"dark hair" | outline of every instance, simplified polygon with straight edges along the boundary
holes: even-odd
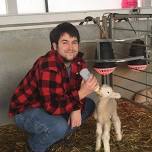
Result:
[[[76,37],[78,41],[79,44],[80,40],[80,36],[78,31],[76,27],[70,23],[68,22],[64,22],[60,24],[55,27],[50,33],[50,38],[51,46],[53,42],[54,43],[58,44],[58,42],[60,38],[64,33],[68,33],[71,37]]]

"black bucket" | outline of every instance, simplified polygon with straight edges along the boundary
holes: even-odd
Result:
[[[99,50],[96,50],[96,51],[95,59],[99,60],[103,60],[114,59],[114,55],[112,45],[110,42],[102,42],[98,43],[100,44]],[[116,66],[117,65],[113,62],[97,62],[99,63],[95,63],[94,68],[96,71],[102,75],[106,75],[111,73],[115,70]],[[96,52],[98,51],[99,51],[101,52]]]
[[[133,41],[129,50],[129,56],[132,57],[144,56],[146,59],[146,47],[144,41],[139,39],[135,39],[137,40]],[[147,63],[146,60],[142,59],[137,59],[139,60],[130,61],[128,62],[128,66],[133,70],[140,70],[138,71],[143,70],[147,67]]]

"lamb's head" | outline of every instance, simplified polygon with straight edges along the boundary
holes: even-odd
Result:
[[[112,88],[109,86],[105,84],[103,84],[100,88],[98,92],[98,94],[102,97],[107,97],[117,99],[121,98],[121,97],[120,93],[118,93],[114,92]]]

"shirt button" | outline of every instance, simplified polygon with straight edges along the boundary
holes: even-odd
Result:
[[[76,63],[79,65],[82,63],[80,61]]]
[[[77,75],[79,75],[78,71],[76,74]]]

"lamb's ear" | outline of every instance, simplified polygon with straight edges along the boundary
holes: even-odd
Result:
[[[121,97],[120,93],[117,93],[113,92],[112,94],[112,98],[118,99],[122,98]]]
[[[102,87],[98,86],[97,86],[95,90],[95,91],[98,95],[102,94],[100,92],[100,88]]]

